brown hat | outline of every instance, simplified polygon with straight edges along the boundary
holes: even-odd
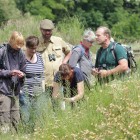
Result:
[[[51,20],[47,19],[45,19],[41,21],[40,26],[41,29],[47,29],[51,30],[54,29],[54,24]]]

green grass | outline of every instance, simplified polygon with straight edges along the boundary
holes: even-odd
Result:
[[[31,140],[53,140],[57,139],[64,140],[66,139],[71,140],[75,139],[76,140],[83,140],[85,139],[90,140],[97,139],[95,140],[102,139],[109,140],[132,139],[136,140],[140,138],[139,132],[140,132],[139,124],[140,116],[140,92],[139,94],[140,86],[140,77],[139,75],[140,69],[138,69],[137,73],[136,73],[123,81],[114,81],[101,87],[99,86],[95,87],[94,86],[90,92],[86,91],[85,93],[85,97],[84,101],[77,105],[75,109],[71,109],[69,104],[66,105],[66,110],[60,110],[53,112],[51,108],[47,111],[45,111],[43,117],[39,115],[40,119],[36,123],[35,132],[30,133],[25,131],[26,125],[24,129],[20,128],[18,134],[8,135],[1,135],[2,140],[20,139],[22,140],[26,139]]]
[[[30,127],[19,124],[18,134],[12,133],[0,135],[0,140],[62,140],[109,140],[139,140],[140,138],[140,102],[140,74],[140,68],[139,66],[137,72],[128,78],[123,81],[115,80],[110,83],[103,86],[102,87],[98,85],[96,86],[93,84],[91,91],[85,91],[85,96],[84,100],[73,109],[71,109],[70,105],[66,103],[66,110],[59,110],[54,113],[49,102],[49,108],[47,111],[44,107],[44,113],[37,118],[36,122],[35,131],[32,133]],[[0,35],[1,42],[6,41],[8,37],[13,30],[19,30],[26,36],[33,34],[38,36],[40,35],[39,28],[39,23],[40,19],[35,19],[31,17],[27,17],[27,20],[23,19],[10,22],[1,30]],[[77,19],[71,19],[70,25],[65,25],[68,24],[67,19],[63,22],[58,24],[58,28],[54,33],[63,37],[68,41],[75,44],[81,39],[80,36],[82,34],[83,28]],[[98,46],[93,47],[93,53],[97,50]],[[140,64],[140,59],[137,57],[138,67]],[[137,48],[140,44],[132,44],[137,46],[133,48]],[[73,29],[73,34],[68,33],[72,31],[69,29]],[[77,31],[73,24],[74,23],[77,27]]]

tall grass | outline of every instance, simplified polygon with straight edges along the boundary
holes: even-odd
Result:
[[[73,18],[69,17],[65,18],[57,24],[57,30],[58,28],[57,33],[57,34],[63,37],[64,39],[65,40],[71,44],[75,45],[79,44],[80,40],[81,41],[84,29],[84,24],[83,26],[82,22],[80,22],[79,18],[75,16],[76,17],[71,17]]]
[[[41,17],[33,17],[27,14],[19,19],[13,19],[8,21],[6,25],[1,27],[0,30],[0,41],[1,43],[6,42],[8,41],[9,37],[14,30],[15,32],[15,30],[20,32],[26,37],[30,35],[34,35],[39,36],[41,35],[40,30],[39,24],[42,19]],[[61,37],[67,42],[74,45],[79,44],[80,41],[84,30],[84,28],[83,24],[79,21],[78,17],[69,18],[71,17],[69,17],[64,19],[57,24],[55,30],[54,28],[53,34]]]
[[[36,124],[35,132],[31,133],[25,133],[24,130],[19,130],[18,135],[12,135],[13,139],[19,139],[46,140],[46,139],[50,140],[54,140],[58,139],[65,140],[65,139],[72,140],[72,139],[79,140],[83,139],[92,140],[94,139],[99,140],[117,140],[124,139],[128,140],[129,139],[139,140],[140,136],[139,134],[140,130],[139,124],[140,116],[140,93],[139,95],[140,85],[139,75],[137,72],[136,75],[130,77],[125,79],[125,81],[114,81],[108,84],[101,87],[99,86],[93,87],[91,91],[86,93],[84,101],[79,104],[75,108],[71,110],[69,104],[66,105],[66,110],[59,110],[54,113],[50,107],[49,112],[45,111],[43,115],[38,117],[41,119],[37,121]],[[8,137],[6,134],[7,139],[11,139],[10,133]],[[5,135],[0,136],[5,140]]]
[[[54,112],[51,106],[50,102],[44,103],[43,113],[39,115],[36,121],[34,132],[31,132],[29,127],[21,123],[19,126],[18,133],[0,134],[0,139],[5,140],[52,140],[99,140],[140,140],[140,94],[139,89],[140,91],[140,69],[139,67],[137,73],[133,74],[132,76],[128,77],[123,81],[115,80],[103,86],[95,85],[92,87],[91,91],[85,91],[85,95],[84,100],[79,103],[77,103],[75,108],[72,110],[70,104],[66,103],[66,109],[62,110],[59,108]],[[11,31],[17,29],[21,31],[26,36],[32,34],[39,35],[39,29],[38,31],[39,20],[30,17],[31,21],[28,19],[19,21],[9,22],[5,28],[3,28],[3,32],[4,33],[0,32],[0,36],[3,40],[7,39],[7,34],[10,34]],[[77,44],[79,41],[84,27],[81,27],[82,23],[80,23],[76,17],[75,19],[64,20],[64,22],[59,23],[56,31],[62,31],[58,34],[62,36],[68,41],[73,44]],[[78,32],[75,27],[71,24],[75,22],[75,26],[77,26]],[[47,103],[48,110],[44,107]],[[138,59],[137,61],[140,66],[140,60]],[[70,23],[70,25],[66,24]],[[73,32],[73,34],[70,33]]]
[[[41,17],[31,17],[31,16],[27,14],[28,15],[24,15],[26,16],[19,18],[21,19],[13,19],[8,21],[5,25],[6,26],[2,26],[0,29],[0,43],[7,42],[10,36],[13,31],[17,31],[21,32],[24,36],[25,37],[30,36],[28,35],[33,35],[40,36],[39,23],[40,23]]]

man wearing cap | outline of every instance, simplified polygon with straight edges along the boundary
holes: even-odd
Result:
[[[88,88],[90,89],[91,75],[92,69],[94,66],[92,60],[92,52],[91,54],[90,49],[93,45],[94,40],[95,42],[95,36],[94,32],[90,29],[86,29],[88,30],[85,30],[83,37],[83,39],[79,45],[75,46],[70,57],[69,62],[70,66],[73,67],[78,66],[81,70],[83,72],[84,80]]]
[[[55,73],[58,71],[59,67],[62,63],[67,63],[68,60],[70,55],[70,48],[60,37],[52,36],[53,28],[54,30],[54,25],[52,21],[48,19],[45,19],[41,21],[40,26],[40,30],[42,34],[42,36],[40,38],[40,43],[37,51],[38,51],[42,54],[43,62],[44,60],[45,70],[45,82],[46,92],[50,91],[50,95],[51,95],[53,87],[53,81]]]

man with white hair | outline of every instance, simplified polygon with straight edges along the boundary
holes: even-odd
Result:
[[[83,39],[80,43],[79,45],[75,46],[73,50],[72,51],[71,57],[70,57],[69,61],[69,65],[72,67],[76,67],[78,64],[78,66],[81,70],[83,73],[84,78],[85,82],[89,89],[90,89],[91,73],[92,69],[94,66],[92,62],[92,56],[90,50],[91,46],[92,47],[95,40],[95,36],[94,32],[90,29],[86,29],[88,30],[85,30],[83,35]]]

